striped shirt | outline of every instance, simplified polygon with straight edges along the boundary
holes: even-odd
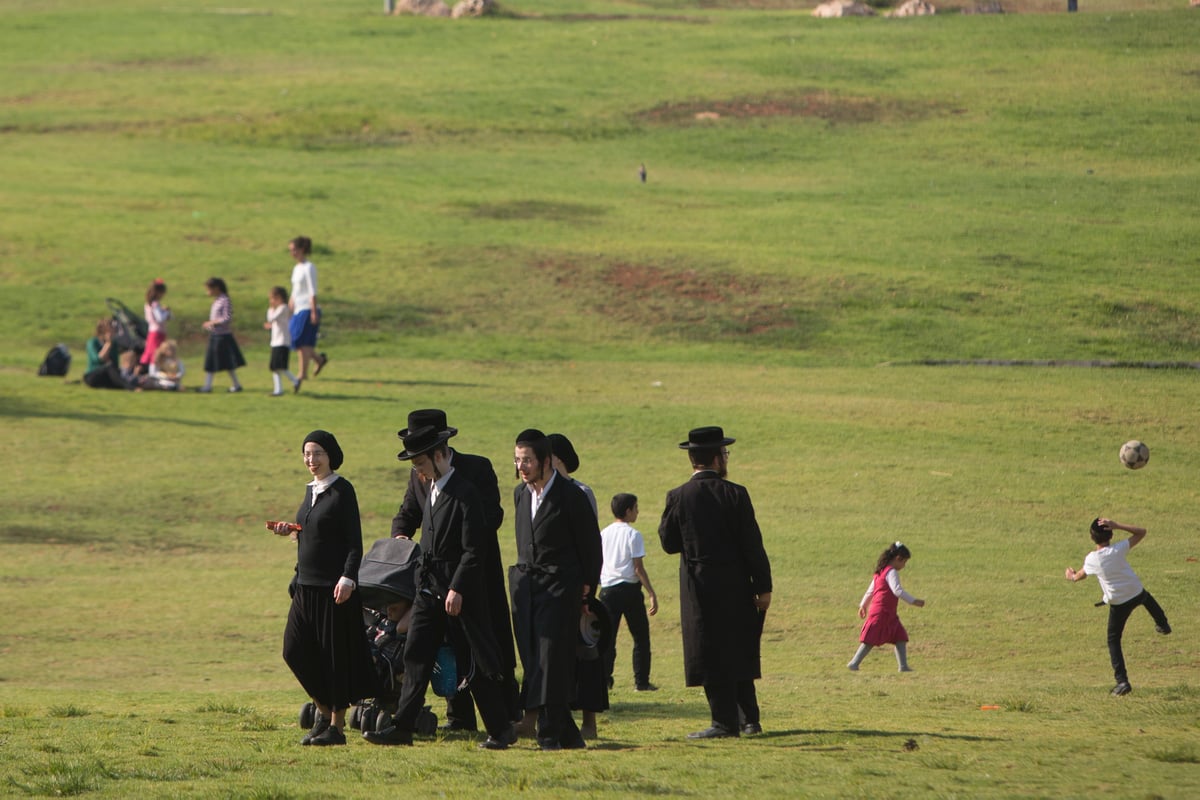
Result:
[[[211,307],[209,320],[212,324],[210,330],[213,334],[228,334],[232,332],[232,308],[230,298],[224,293],[215,298]]]

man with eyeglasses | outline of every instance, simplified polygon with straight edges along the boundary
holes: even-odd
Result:
[[[772,583],[770,566],[748,491],[742,486],[727,480],[728,448],[736,440],[725,436],[721,427],[694,428],[678,447],[687,450],[694,474],[688,482],[668,492],[658,532],[665,552],[680,555],[680,607],[686,686],[703,686],[711,714],[711,726],[688,735],[688,739],[710,739],[762,733],[754,681],[761,676],[760,643],[765,613],[771,602]]]
[[[537,711],[537,741],[541,750],[582,749],[587,746],[569,710],[575,679],[575,664],[582,609],[597,588],[602,561],[601,541],[597,519],[584,493],[551,466],[552,444],[540,430],[526,429],[515,440],[513,465],[521,482],[514,490],[517,562],[509,571],[514,633],[524,672],[522,695],[526,709]]]

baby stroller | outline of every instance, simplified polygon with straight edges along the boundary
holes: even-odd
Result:
[[[123,351],[132,350],[140,357],[145,348],[149,327],[145,319],[135,314],[121,302],[113,298],[106,298],[106,304],[112,313],[114,340],[117,346]]]
[[[403,678],[403,654],[406,632],[396,630],[396,619],[389,619],[388,609],[391,605],[394,617],[399,606],[410,608],[416,593],[416,573],[420,560],[421,550],[419,544],[409,539],[387,538],[375,542],[363,558],[359,570],[358,590],[364,604],[364,622],[373,662],[376,669],[379,695],[352,708],[347,718],[348,727],[363,730],[381,730],[389,725],[397,709]],[[427,705],[418,717],[415,733],[428,736],[436,733],[439,720]],[[316,712],[311,703],[306,703],[300,714],[301,728],[312,727]]]

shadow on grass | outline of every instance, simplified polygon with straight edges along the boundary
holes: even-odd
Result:
[[[480,388],[483,384],[451,381],[415,380],[381,379],[361,378],[331,378],[327,379],[311,378],[302,386],[301,395],[311,386],[320,385],[313,382],[326,380],[330,383],[383,385],[413,387],[420,386],[461,388]]]
[[[756,740],[767,740],[797,737],[829,737],[843,740],[848,743],[854,739],[867,738],[895,739],[903,742],[917,738],[977,742],[986,742],[1003,741],[1003,737],[912,731],[892,731],[861,729],[791,729],[778,731],[768,730],[749,738]],[[804,747],[810,750],[822,750],[835,751],[844,749],[843,744],[821,741],[808,746],[801,741],[788,744],[792,747]]]
[[[174,424],[192,427],[228,429],[232,426],[202,421],[181,419],[177,418],[166,420],[158,414],[138,415],[75,411],[68,409],[55,410],[25,403],[20,400],[8,400],[0,404],[0,417],[62,419],[109,425],[122,422],[142,422],[162,424]]]

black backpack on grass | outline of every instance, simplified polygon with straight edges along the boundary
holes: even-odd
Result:
[[[59,343],[49,350],[38,371],[39,376],[65,376],[69,369],[71,358],[68,348],[63,344]]]

